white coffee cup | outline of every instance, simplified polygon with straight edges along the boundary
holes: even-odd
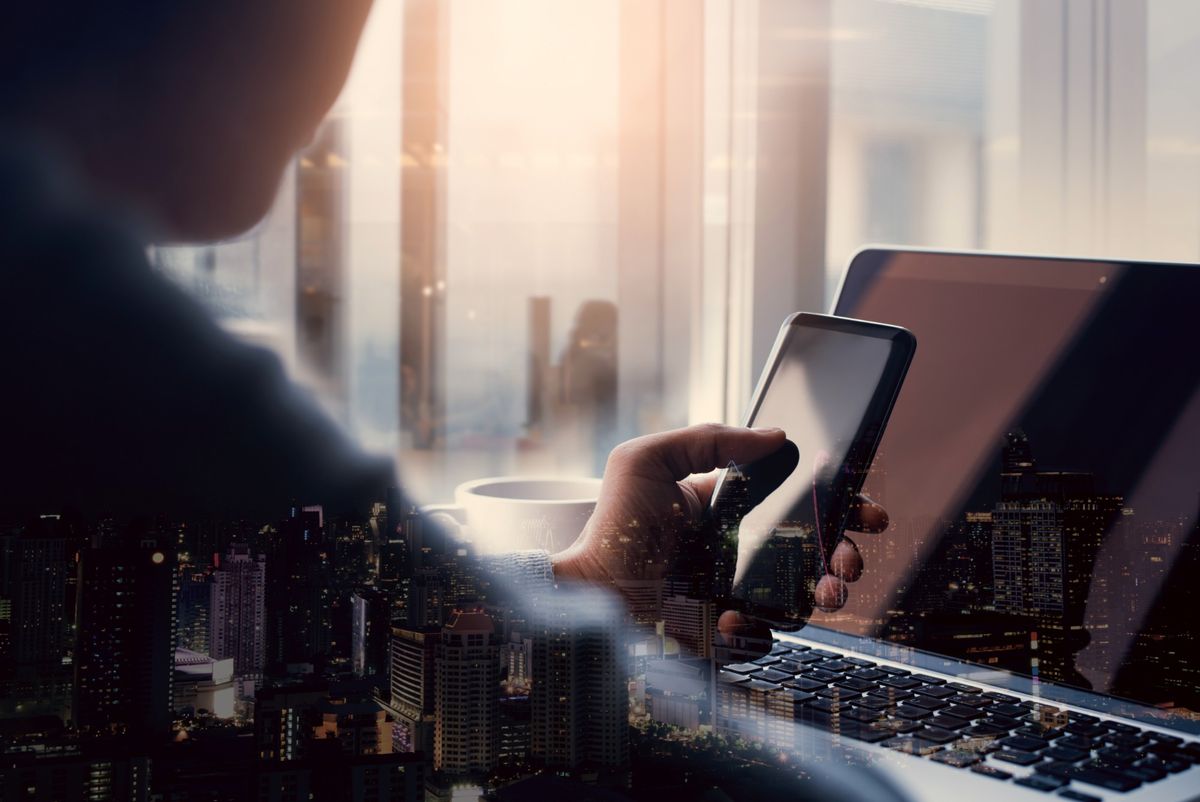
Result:
[[[570,546],[582,530],[595,507],[602,481],[597,478],[567,478],[551,476],[512,476],[483,478],[463,483],[455,489],[455,505],[433,505],[423,508],[430,515],[448,515],[462,527],[461,536],[468,538],[479,554],[488,554],[527,549],[544,549],[552,553]]]

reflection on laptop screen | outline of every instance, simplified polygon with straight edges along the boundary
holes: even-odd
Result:
[[[882,536],[856,538],[868,566],[843,612],[813,616],[824,627],[881,638],[1003,669],[1151,703],[1181,716],[1200,709],[1200,358],[1200,267],[872,251],[857,256],[835,312],[910,328],[920,345],[864,491],[887,506],[893,526]]]

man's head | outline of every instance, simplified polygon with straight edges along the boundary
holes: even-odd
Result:
[[[344,82],[372,0],[110,0],[101,4],[87,0],[18,0],[0,27],[0,126],[22,129],[61,149],[104,198],[129,204],[162,226],[166,235],[179,240],[209,240],[238,233],[254,225],[268,210],[281,176],[294,152],[308,141]]]

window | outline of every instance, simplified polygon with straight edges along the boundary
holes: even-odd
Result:
[[[598,474],[610,446],[634,434],[706,419],[738,420],[780,321],[790,311],[826,309],[848,257],[865,242],[1197,261],[1200,256],[1200,100],[1193,77],[1200,66],[1200,10],[1189,0],[1024,0],[483,0],[377,0],[351,81],[310,149],[298,156],[267,222],[239,241],[202,248],[162,248],[154,257],[242,336],[271,347],[370,448],[397,454],[405,481],[421,500],[443,500],[461,480],[506,473]]]

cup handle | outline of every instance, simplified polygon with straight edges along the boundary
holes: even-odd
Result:
[[[452,518],[464,527],[467,523],[467,512],[465,507],[455,504],[431,504],[422,506],[420,508],[421,513],[426,516],[434,514],[444,514]]]

